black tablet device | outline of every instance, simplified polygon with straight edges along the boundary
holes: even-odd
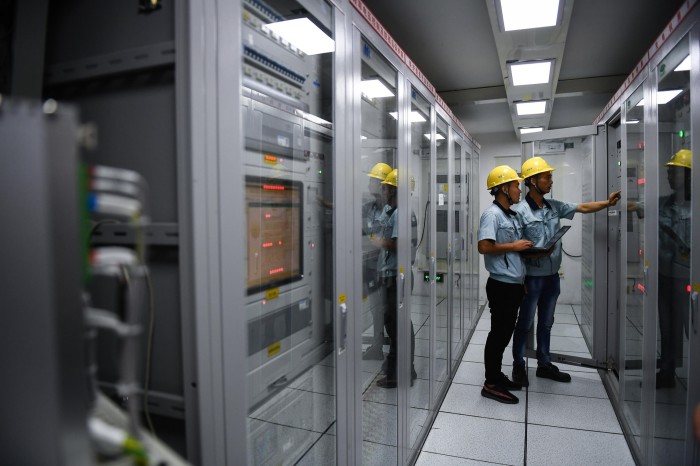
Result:
[[[556,242],[560,240],[565,233],[572,227],[570,226],[562,226],[558,232],[550,239],[548,243],[541,247],[533,247],[529,249],[521,251],[522,254],[537,254],[541,253],[546,252],[553,246],[554,246]]]

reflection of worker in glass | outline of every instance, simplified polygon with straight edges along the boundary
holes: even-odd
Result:
[[[382,248],[378,259],[377,270],[383,285],[385,307],[384,312],[384,324],[390,340],[390,349],[387,360],[386,376],[377,381],[377,385],[383,388],[394,388],[397,384],[397,341],[398,336],[397,265],[398,232],[399,232],[397,203],[398,171],[394,168],[382,183],[382,191],[386,205],[379,219],[381,226],[381,232],[374,240],[375,245]],[[414,367],[415,336],[412,321],[411,323],[411,385],[417,376]]]
[[[384,202],[382,198],[382,183],[392,170],[388,164],[380,162],[374,165],[369,174],[369,190],[373,199],[362,206],[362,227],[363,235],[368,236],[372,241],[382,228],[379,221],[384,209]],[[371,311],[373,316],[373,342],[363,355],[363,360],[381,360],[385,357],[383,352],[384,328],[384,315],[382,306],[374,306]],[[365,295],[369,293],[370,283],[377,279],[376,261],[371,260],[364,263],[364,287],[369,288],[362,291]]]
[[[658,300],[659,326],[661,343],[660,370],[657,374],[656,383],[657,388],[675,387],[675,365],[682,361],[683,343],[683,329],[687,338],[689,295],[687,288],[690,278],[691,210],[691,162],[692,156],[689,150],[684,149],[679,151],[665,164],[667,168],[667,177],[672,193],[659,198],[659,271]]]
[[[556,304],[560,291],[560,278],[558,273],[562,262],[562,244],[558,241],[548,253],[524,259],[527,275],[525,279],[526,296],[524,296],[513,337],[513,381],[525,386],[529,385],[524,359],[527,335],[533,324],[536,310],[538,316],[537,333],[537,356],[538,364],[536,376],[550,379],[560,382],[571,382],[570,374],[562,372],[551,362],[550,351],[550,340]],[[621,196],[619,191],[611,193],[607,200],[575,204],[552,199],[544,199],[545,194],[551,193],[553,168],[541,157],[534,157],[523,162],[521,175],[525,180],[525,184],[529,189],[524,201],[513,207],[523,224],[523,237],[533,242],[535,247],[542,247],[553,237],[560,228],[560,218],[573,219],[575,213],[593,213],[615,205]]]
[[[481,395],[506,404],[516,404],[520,400],[509,391],[522,389],[520,385],[513,382],[501,371],[503,354],[512,336],[524,290],[525,268],[519,252],[533,246],[531,241],[522,239],[522,228],[517,215],[510,207],[519,201],[521,192],[519,184],[522,180],[512,168],[505,164],[492,169],[487,178],[487,188],[496,199],[481,215],[478,236],[478,252],[484,255],[485,266],[489,276],[486,286],[486,292],[491,314],[491,326],[484,349],[485,379]]]

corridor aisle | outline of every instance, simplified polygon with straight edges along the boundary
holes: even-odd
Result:
[[[487,307],[484,311],[417,462],[418,466],[446,466],[488,464],[526,465],[635,465],[597,370],[573,366],[559,365],[560,369],[571,374],[572,383],[562,383],[535,377],[536,359],[527,359],[530,387],[514,393],[521,401],[516,405],[507,405],[482,397],[480,393],[484,378],[483,351],[490,325],[490,313]],[[565,352],[575,355],[587,355],[587,349],[578,326],[578,313],[573,305],[557,305],[551,343],[553,352]],[[503,371],[510,379],[512,368],[512,339],[503,358]]]

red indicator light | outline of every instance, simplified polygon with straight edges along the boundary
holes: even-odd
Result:
[[[637,148],[640,149],[644,149],[645,145],[645,144],[643,141],[639,143],[638,144]]]
[[[265,214],[265,218],[269,219],[270,218],[273,216],[270,214]]]
[[[689,293],[691,293],[691,286],[689,283],[686,288],[686,291]]]
[[[641,248],[639,251],[639,255],[640,257],[643,256],[643,251]]]
[[[281,240],[279,242],[278,240],[278,245],[282,245],[283,244]]]
[[[263,248],[268,248],[273,246],[273,243],[272,242],[262,243]]]
[[[640,178],[642,179],[638,179],[638,185],[644,185],[646,181],[645,182],[645,178]]]
[[[277,157],[270,155],[264,155],[264,160],[267,161],[275,162],[277,161]]]
[[[642,284],[638,284],[637,287],[643,294],[645,292],[645,288]]]
[[[279,185],[262,185],[262,188],[265,190],[285,191],[285,186]]]
[[[284,271],[284,268],[280,267],[280,268],[273,269],[269,271],[269,275],[271,275],[279,273]]]

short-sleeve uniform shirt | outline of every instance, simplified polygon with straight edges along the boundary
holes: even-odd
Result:
[[[542,209],[538,206],[528,193],[525,198],[512,208],[518,215],[523,227],[523,238],[532,241],[534,247],[542,247],[552,238],[561,227],[560,218],[573,219],[576,212],[577,204],[564,202],[552,199],[545,200]],[[558,273],[562,260],[562,243],[558,240],[551,255],[534,259],[526,258],[524,260],[528,276],[548,276]]]
[[[522,227],[516,214],[510,209],[506,210],[496,201],[481,214],[478,236],[478,241],[485,240],[491,240],[497,243],[512,243],[522,238]],[[524,284],[525,268],[519,252],[507,252],[499,254],[484,254],[485,266],[492,279],[507,283]]]

